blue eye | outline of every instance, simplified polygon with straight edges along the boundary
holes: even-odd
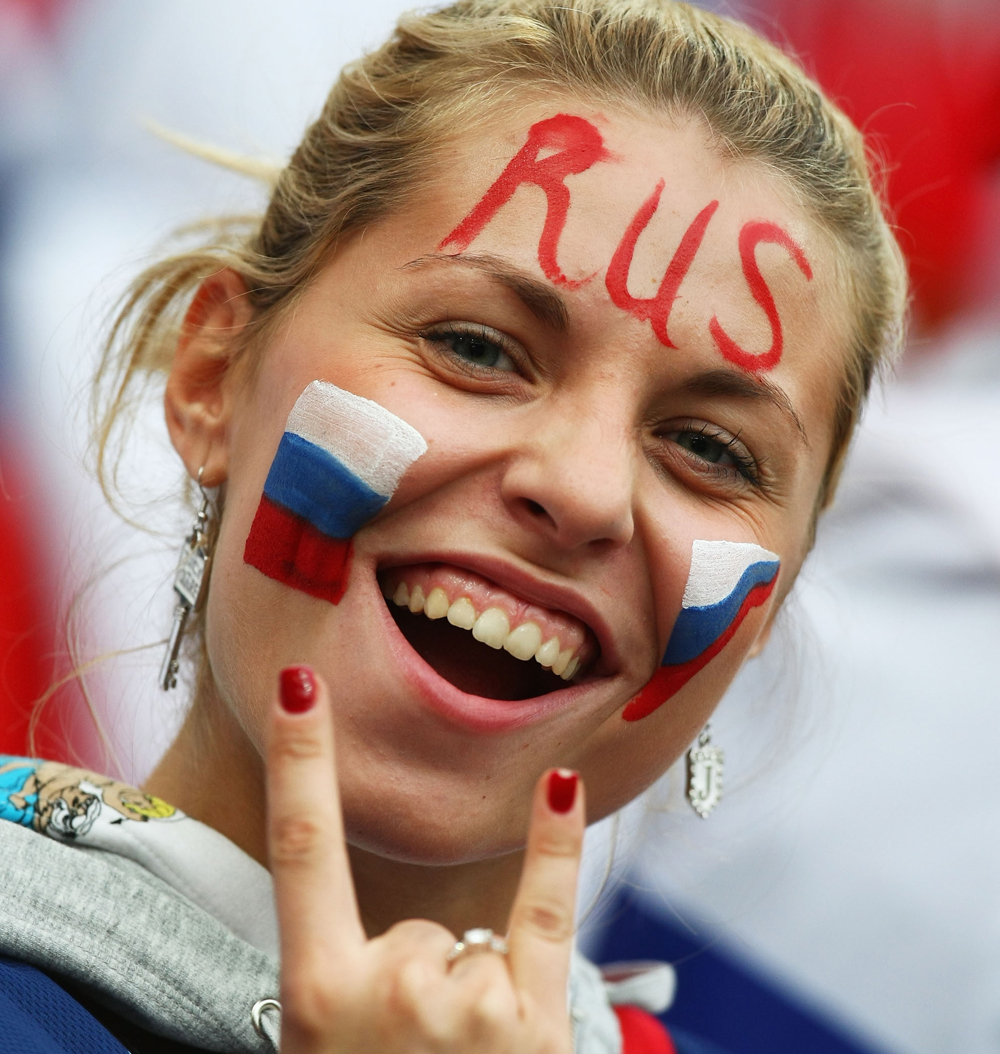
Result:
[[[703,465],[705,470],[722,476],[741,477],[755,486],[762,486],[757,461],[745,446],[736,436],[708,425],[694,422],[688,426],[667,432],[664,437],[681,448]]]
[[[516,364],[504,348],[500,335],[484,327],[472,327],[468,329],[454,327],[426,334],[426,338],[429,342],[446,348],[449,356],[474,369],[513,372],[517,370]]]
[[[734,466],[738,464],[731,454],[727,445],[719,440],[696,432],[683,432],[675,434],[674,442],[709,463]]]

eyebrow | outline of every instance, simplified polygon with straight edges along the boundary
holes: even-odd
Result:
[[[464,253],[450,254],[434,253],[422,256],[403,265],[400,269],[415,268],[437,263],[445,263],[468,267],[479,271],[498,281],[513,292],[535,316],[560,333],[568,330],[569,314],[565,301],[551,286],[519,268],[503,257],[488,253]],[[804,445],[810,446],[804,426],[785,392],[777,385],[763,377],[722,368],[703,372],[685,381],[683,389],[691,394],[710,396],[733,396],[747,400],[768,402],[777,408],[793,425]]]
[[[717,369],[701,373],[687,380],[683,385],[683,389],[690,394],[709,396],[733,396],[744,399],[770,402],[792,423],[805,446],[810,446],[804,426],[785,392],[778,386],[766,378],[726,369]]]
[[[535,317],[556,331],[564,332],[568,329],[569,315],[565,300],[546,283],[540,280],[501,257],[486,253],[435,254],[424,255],[403,265],[402,269],[424,266],[435,263],[449,263],[478,270],[500,283],[513,292]]]

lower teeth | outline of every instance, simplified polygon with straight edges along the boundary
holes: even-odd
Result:
[[[461,691],[474,695],[501,700],[524,700],[547,694],[566,686],[550,670],[539,664],[518,660],[503,649],[468,647],[467,631],[460,631],[443,620],[431,621],[410,613],[405,606],[390,605],[395,621],[412,648],[443,678]]]

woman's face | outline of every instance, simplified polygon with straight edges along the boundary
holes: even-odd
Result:
[[[779,180],[760,166],[720,160],[699,125],[599,112],[582,103],[547,102],[483,124],[448,147],[430,189],[342,245],[270,338],[254,379],[236,387],[226,438],[228,485],[208,609],[208,649],[218,691],[258,747],[277,672],[288,663],[311,663],[332,686],[347,828],[352,844],[396,858],[444,862],[486,857],[521,845],[533,781],[548,765],[578,768],[586,781],[591,821],[639,794],[686,748],[769,623],[804,558],[814,504],[829,451],[835,391],[844,367],[847,309],[834,281],[834,249]],[[244,562],[244,547],[287,416],[304,387],[317,378],[377,402],[419,430],[430,448],[409,470],[385,510],[355,535],[349,587],[336,605],[276,581]],[[750,611],[726,645],[676,693],[640,720],[625,721],[622,710],[658,668],[682,603],[695,539],[756,543],[782,558],[777,589]],[[571,681],[480,641],[469,630],[393,603],[401,587],[442,590],[448,604],[468,596],[477,615],[492,606],[506,613],[511,630],[530,620],[580,661]]]

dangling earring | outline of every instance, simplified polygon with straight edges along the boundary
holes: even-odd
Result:
[[[179,652],[185,627],[191,613],[198,608],[203,598],[204,588],[211,558],[207,528],[208,522],[209,498],[202,485],[203,465],[198,471],[197,482],[202,498],[202,504],[190,534],[185,540],[177,566],[173,587],[177,600],[174,612],[174,620],[159,678],[160,688],[166,691],[176,687],[179,667]]]
[[[721,800],[722,790],[724,753],[722,749],[711,745],[710,725],[707,723],[698,736],[697,746],[693,745],[689,748],[686,758],[687,780],[686,795],[693,809],[704,820]]]

